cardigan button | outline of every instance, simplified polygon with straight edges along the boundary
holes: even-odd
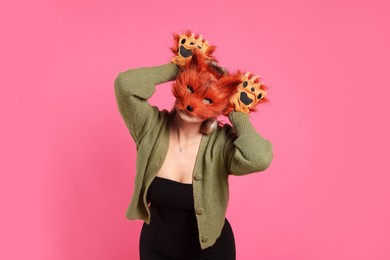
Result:
[[[194,178],[196,181],[200,181],[202,179],[202,175],[195,175]]]
[[[207,236],[203,236],[201,240],[203,242],[207,242],[208,241],[208,237]]]
[[[202,215],[204,213],[204,209],[202,208],[198,208],[197,207],[196,212],[198,215]]]

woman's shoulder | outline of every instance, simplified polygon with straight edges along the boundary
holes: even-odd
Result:
[[[223,123],[223,124],[217,126],[216,130],[213,133],[214,137],[216,140],[225,142],[225,141],[237,138],[237,136],[235,130],[231,124],[227,123]]]
[[[153,115],[147,115],[154,119],[152,121],[148,126],[147,129],[144,129],[145,133],[144,134],[145,137],[148,136],[151,138],[154,138],[160,135],[162,130],[169,127],[169,123],[170,113],[167,109],[160,109],[156,106],[152,106],[152,107],[154,111]]]

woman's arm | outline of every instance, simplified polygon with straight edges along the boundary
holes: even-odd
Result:
[[[159,114],[158,108],[149,104],[148,99],[154,94],[156,85],[170,81],[175,79],[177,74],[179,71],[178,66],[172,63],[151,67],[142,67],[128,70],[119,73],[115,80],[114,86],[115,90],[115,95],[119,111],[130,133],[137,144],[141,141],[143,137],[152,124],[156,121]]]
[[[268,168],[273,158],[273,152],[272,143],[258,134],[256,130],[249,121],[249,115],[241,112],[233,111],[228,116],[233,126],[228,132],[227,137],[227,141],[225,147],[225,161],[227,168],[229,174],[236,175],[243,175],[251,173],[263,171]]]

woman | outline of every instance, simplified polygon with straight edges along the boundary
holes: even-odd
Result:
[[[224,73],[207,61],[207,57],[195,48],[191,53],[192,58],[184,65],[172,62],[159,66],[132,69],[119,73],[115,81],[115,94],[120,113],[137,146],[137,162],[134,192],[126,214],[127,219],[140,219],[144,220],[140,238],[140,259],[235,259],[236,255],[234,237],[231,227],[225,216],[228,203],[228,178],[230,174],[242,175],[266,170],[272,161],[272,144],[257,133],[249,120],[249,115],[243,112],[229,111],[228,116],[233,126],[217,124],[216,117],[226,112],[229,100],[240,81],[238,75]],[[156,85],[175,79],[172,90],[176,100],[172,111],[162,110],[149,104],[148,100],[154,92]]]

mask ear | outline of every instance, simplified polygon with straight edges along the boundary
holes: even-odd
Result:
[[[191,51],[193,51],[193,54],[189,63],[187,63],[186,68],[187,69],[192,69],[198,71],[196,72],[200,72],[205,66],[208,66],[205,61],[205,59],[204,55],[201,51],[196,48],[195,48]]]
[[[222,88],[227,89],[225,90],[231,94],[229,95],[233,95],[236,92],[239,85],[242,81],[240,72],[235,72],[237,73],[227,73],[221,77],[218,81],[218,85]]]

